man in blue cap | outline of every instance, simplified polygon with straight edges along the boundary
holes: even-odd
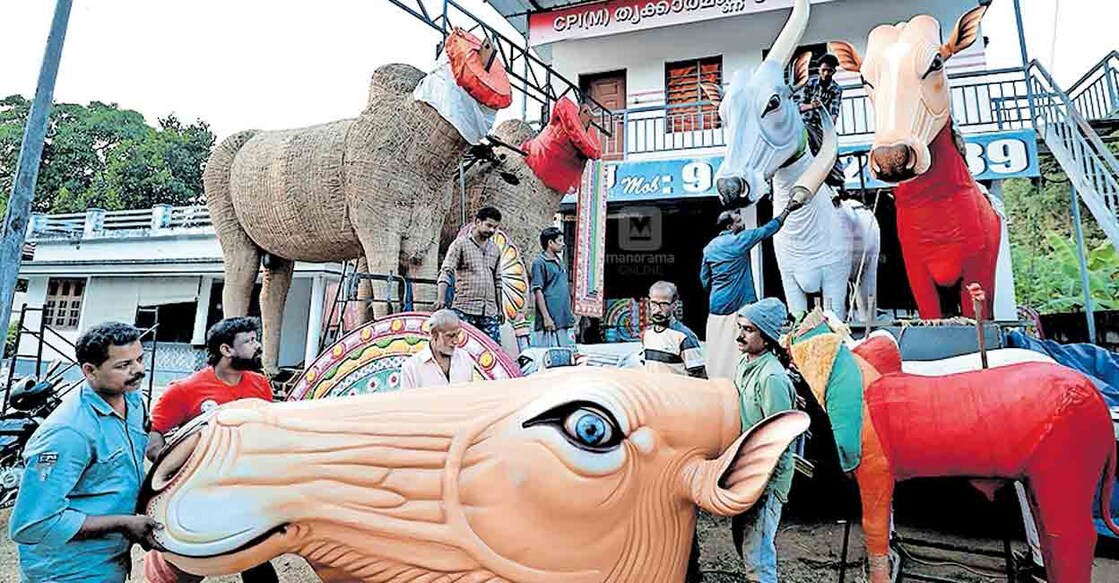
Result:
[[[794,408],[796,396],[793,384],[778,356],[783,351],[778,340],[789,316],[786,306],[776,298],[766,298],[741,308],[737,314],[738,337],[737,344],[741,355],[735,376],[735,385],[739,394],[742,431],[747,430],[767,417]],[[782,508],[792,483],[794,466],[791,446],[782,456],[762,496],[750,510],[734,519],[732,528],[735,533],[744,532],[743,556],[748,580],[764,583],[777,583],[777,562],[775,540]]]

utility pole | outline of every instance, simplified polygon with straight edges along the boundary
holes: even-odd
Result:
[[[1089,342],[1095,345],[1097,338],[1094,317],[1094,313],[1089,280],[1079,204],[1078,192],[1074,184],[1070,180],[1070,188],[1072,212],[1081,280],[1082,289],[1084,297],[1084,307],[1087,319]]]
[[[26,233],[49,117],[55,82],[72,4],[72,0],[57,0],[36,90],[26,125],[19,158],[18,166],[0,233],[0,323],[6,331],[10,318],[13,298],[22,257],[22,249]]]
[[[1021,6],[1020,0],[1014,0],[1014,8],[1021,60],[1025,80],[1026,90],[1031,122],[1034,118],[1035,114],[1035,110],[1034,95],[1032,89],[1032,85],[1028,73],[1029,61],[1023,22]]]

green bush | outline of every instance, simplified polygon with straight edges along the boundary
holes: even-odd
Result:
[[[8,358],[15,354],[19,335],[18,324],[12,321],[9,326],[3,349],[3,358]]]

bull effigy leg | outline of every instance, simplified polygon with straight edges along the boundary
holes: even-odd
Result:
[[[230,189],[230,178],[229,171],[236,153],[256,133],[249,131],[238,133],[223,141],[214,151],[209,160],[204,178],[207,203],[214,228],[222,249],[224,277],[222,304],[224,318],[248,315],[252,292],[261,263],[261,251],[241,226],[234,209]]]
[[[288,292],[292,281],[294,261],[269,255],[265,264],[260,300],[263,334],[263,361],[265,373],[273,376],[278,370],[278,362],[281,333],[282,315]]]
[[[1093,419],[1084,419],[1055,424],[1034,453],[1027,468],[1027,490],[1039,529],[1045,566],[1051,583],[1087,583],[1090,579],[1096,536],[1092,520],[1092,501],[1102,476],[1109,481],[1114,473],[1113,460],[1101,468],[1098,460],[1114,459],[1114,450],[1108,452],[1102,448],[1114,448],[1110,425]],[[1110,516],[1106,509],[1103,516]]]
[[[889,583],[890,573],[888,556],[889,546],[891,506],[895,482],[889,463],[876,432],[867,414],[863,427],[863,448],[860,466],[854,471],[859,488],[862,507],[862,523],[865,536],[870,583]]]

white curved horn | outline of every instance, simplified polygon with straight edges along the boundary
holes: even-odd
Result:
[[[774,44],[766,59],[767,62],[774,62],[784,67],[791,61],[793,54],[807,27],[810,13],[810,5],[809,0],[796,0],[789,19]]]
[[[838,147],[837,134],[828,111],[823,111],[821,117],[822,124],[823,140],[818,153],[813,162],[796,181],[792,189],[792,200],[801,203],[806,203],[820,188],[829,174],[837,159]]]

